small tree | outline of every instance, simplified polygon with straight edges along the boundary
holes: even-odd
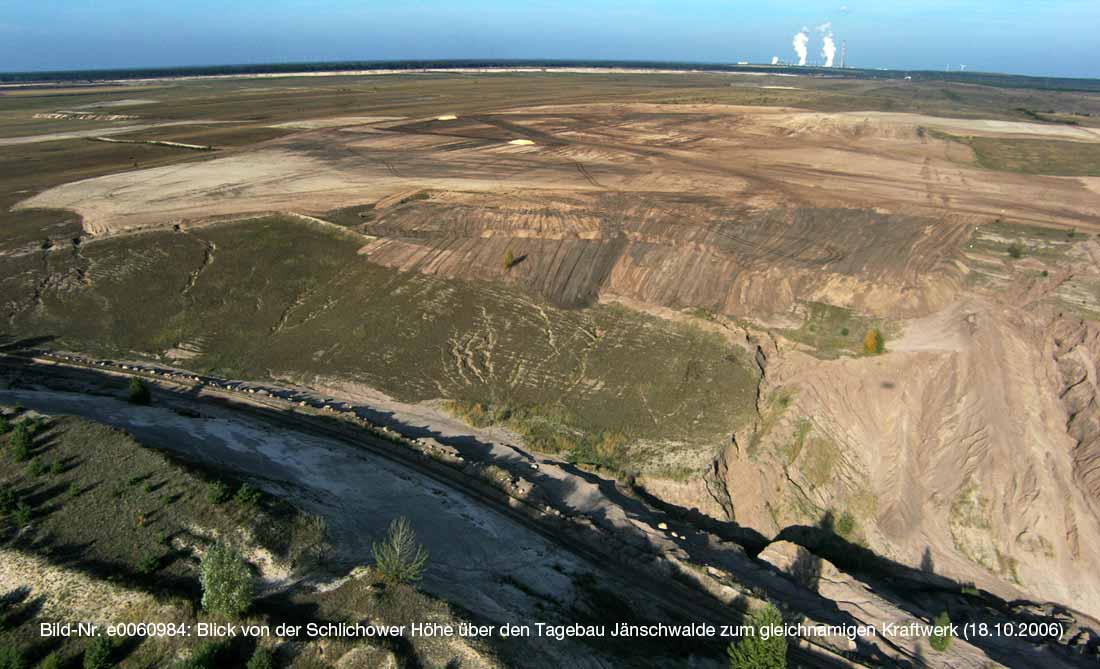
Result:
[[[505,253],[503,263],[503,268],[508,271],[515,263],[515,257],[513,252],[511,249],[507,249]]]
[[[128,398],[131,403],[141,405],[146,405],[150,404],[151,396],[149,389],[143,380],[139,378],[134,377],[130,379],[128,387]]]
[[[12,449],[12,457],[17,462],[24,462],[30,458],[30,447],[32,443],[32,437],[26,419],[16,424],[10,441]]]
[[[219,481],[215,481],[208,484],[207,489],[207,499],[211,504],[219,505],[228,501],[231,497],[231,491],[228,485]]]
[[[254,591],[252,575],[244,559],[239,552],[230,546],[219,542],[210,548],[202,558],[200,570],[200,580],[203,592],[201,603],[205,610],[231,617],[238,617],[249,609],[253,601]]]
[[[756,634],[745,637],[727,647],[730,669],[785,669],[786,665],[787,643],[784,634],[775,635],[772,628],[783,625],[782,616],[774,606],[769,604],[764,608],[750,615],[745,624],[756,628]],[[760,631],[764,629],[768,629],[767,638]]]
[[[378,569],[386,580],[395,583],[403,582],[407,583],[419,580],[427,564],[429,555],[422,545],[417,542],[415,533],[406,517],[400,517],[391,522],[386,539],[382,542],[373,543],[373,553]]]
[[[243,483],[238,489],[234,497],[234,501],[243,508],[257,509],[261,506],[263,495],[261,491],[247,483]]]
[[[873,328],[865,333],[864,342],[864,352],[869,355],[877,355],[884,352],[884,339],[879,329]]]
[[[1018,259],[1022,257],[1024,253],[1024,248],[1019,242],[1014,242],[1007,247],[1007,252],[1010,257],[1014,259]]]
[[[929,639],[930,646],[936,651],[943,652],[949,647],[952,636],[950,632],[950,628],[951,622],[948,614],[945,610],[934,618],[933,625],[937,628]]]
[[[85,650],[83,660],[83,669],[107,669],[112,666],[111,658],[112,650],[111,640],[105,636],[96,636]]]

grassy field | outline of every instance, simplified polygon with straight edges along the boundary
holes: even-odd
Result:
[[[612,306],[575,310],[556,308],[537,298],[494,285],[441,280],[374,266],[356,253],[360,243],[351,233],[285,218],[273,217],[208,227],[184,233],[157,232],[127,236],[32,256],[0,259],[0,288],[10,297],[2,315],[24,335],[50,337],[57,346],[101,354],[167,360],[168,351],[183,348],[197,353],[180,364],[233,377],[288,378],[306,383],[341,378],[370,385],[408,402],[444,398],[490,406],[537,407],[542,415],[568,416],[563,423],[583,441],[605,433],[620,433],[632,439],[702,445],[721,443],[752,411],[756,375],[741,353],[716,334]]]
[[[944,133],[932,133],[938,137],[965,144],[973,150],[975,163],[985,169],[1008,171],[1029,174],[1055,176],[1100,176],[1100,144],[1095,143],[1041,139],[1015,139],[952,135]]]

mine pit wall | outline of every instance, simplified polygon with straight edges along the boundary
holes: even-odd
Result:
[[[949,325],[961,343],[953,350],[896,351],[884,356],[823,361],[781,345],[768,356],[756,429],[739,435],[717,457],[711,469],[689,484],[641,481],[651,493],[673,504],[774,537],[787,527],[817,525],[827,512],[835,522],[846,512],[856,521],[845,538],[903,566],[931,571],[962,583],[972,583],[1004,597],[1061,602],[1094,616],[1100,613],[1100,577],[1094,561],[1100,553],[1100,405],[1097,401],[1097,362],[1100,358],[1100,326],[1074,319],[1034,317],[976,302],[952,310]]]
[[[1097,373],[1100,356],[1100,324],[1069,317],[1060,317],[1054,323],[1048,350],[1056,363],[1060,382],[1060,396],[1067,415],[1066,430],[1076,443],[1073,452],[1073,472],[1075,481],[1084,493],[1093,514],[1100,518],[1100,405],[1097,400],[1100,383]],[[1076,546],[1077,542],[1074,534],[1072,545]]]
[[[370,261],[392,268],[449,278],[501,281],[519,285],[563,307],[588,306],[600,296],[616,296],[648,304],[674,308],[699,307],[715,313],[746,317],[787,313],[800,300],[818,301],[892,318],[921,316],[947,305],[959,291],[964,274],[956,262],[975,222],[958,217],[943,219],[851,209],[788,208],[765,210],[734,209],[710,200],[677,204],[661,194],[638,194],[635,202],[623,204],[614,217],[601,216],[604,200],[541,194],[524,201],[485,194],[435,193],[429,198],[410,201],[379,213],[357,229],[375,238],[360,250]],[[505,260],[510,250],[516,262],[506,268]]]

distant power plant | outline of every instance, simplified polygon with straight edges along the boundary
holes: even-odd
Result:
[[[831,68],[835,66],[837,52],[837,48],[832,28],[831,20],[815,27],[814,31],[820,33],[822,41],[821,56],[823,60],[821,66]],[[810,37],[810,29],[804,26],[792,39],[792,46],[797,58],[797,66],[807,66],[808,48]],[[846,46],[846,41],[842,41],[840,52],[839,68],[845,68],[847,51]],[[778,57],[772,58],[772,65],[781,64]]]

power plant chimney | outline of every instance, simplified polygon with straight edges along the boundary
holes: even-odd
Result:
[[[846,40],[843,40],[841,45],[840,62],[840,68],[843,69],[846,67]]]

